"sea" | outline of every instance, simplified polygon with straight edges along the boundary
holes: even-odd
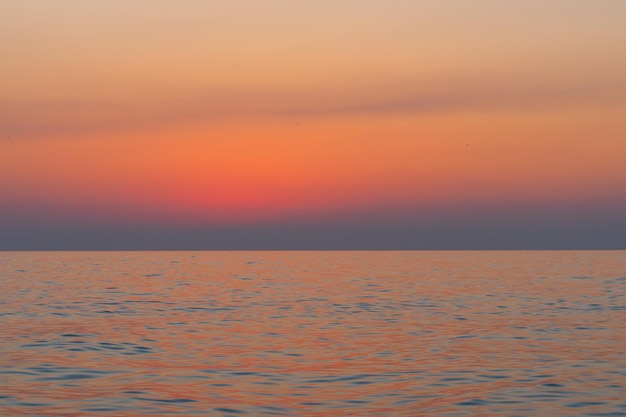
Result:
[[[0,416],[225,416],[477,416],[486,417],[571,416],[626,417],[626,251],[199,251],[195,252],[0,252]]]

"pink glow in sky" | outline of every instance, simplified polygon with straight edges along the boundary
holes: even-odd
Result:
[[[358,247],[366,235],[374,248],[378,238],[396,247],[465,247],[472,244],[455,244],[455,233],[479,233],[478,224],[498,238],[482,245],[516,247],[516,231],[525,236],[523,246],[540,246],[547,236],[554,246],[606,241],[610,247],[625,247],[626,179],[626,24],[626,1],[396,1],[291,2],[283,1],[202,1],[50,2],[25,0],[0,4],[0,214],[0,249],[35,248],[38,239],[45,248],[98,248],[98,233],[107,228],[107,249],[129,240],[123,231],[135,226],[143,233],[134,247],[144,247],[150,233],[177,237],[178,247],[221,247],[211,231],[235,230],[254,244],[232,247],[335,247],[323,242],[345,241],[344,247]],[[203,229],[207,235],[186,246],[182,234]],[[392,230],[413,231],[415,238],[402,237],[395,246]],[[323,233],[306,243],[312,229]],[[280,241],[291,227],[295,237]],[[66,230],[69,241],[57,240]]]

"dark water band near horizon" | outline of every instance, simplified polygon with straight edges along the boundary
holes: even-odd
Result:
[[[547,416],[626,417],[626,251],[516,251],[364,252],[0,252],[0,416],[9,416],[329,416],[480,416],[484,417]]]

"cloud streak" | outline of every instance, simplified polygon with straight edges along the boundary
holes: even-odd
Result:
[[[121,100],[69,99],[59,100],[0,100],[0,141],[8,138],[59,136],[142,129],[158,129],[165,126],[189,123],[213,123],[234,119],[256,120],[266,118],[319,118],[404,115],[451,114],[468,112],[539,111],[596,106],[626,106],[626,86],[618,82],[612,83],[584,84],[556,83],[533,85],[527,82],[485,80],[475,80],[422,83],[410,82],[376,86],[367,88],[355,86],[318,91],[248,92],[205,91],[176,98]]]

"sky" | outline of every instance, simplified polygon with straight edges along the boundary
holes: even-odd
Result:
[[[20,0],[0,4],[0,250],[222,250],[341,249],[626,249],[626,2],[621,0],[423,0],[356,0],[301,2],[282,0],[130,0],[126,1]]]

